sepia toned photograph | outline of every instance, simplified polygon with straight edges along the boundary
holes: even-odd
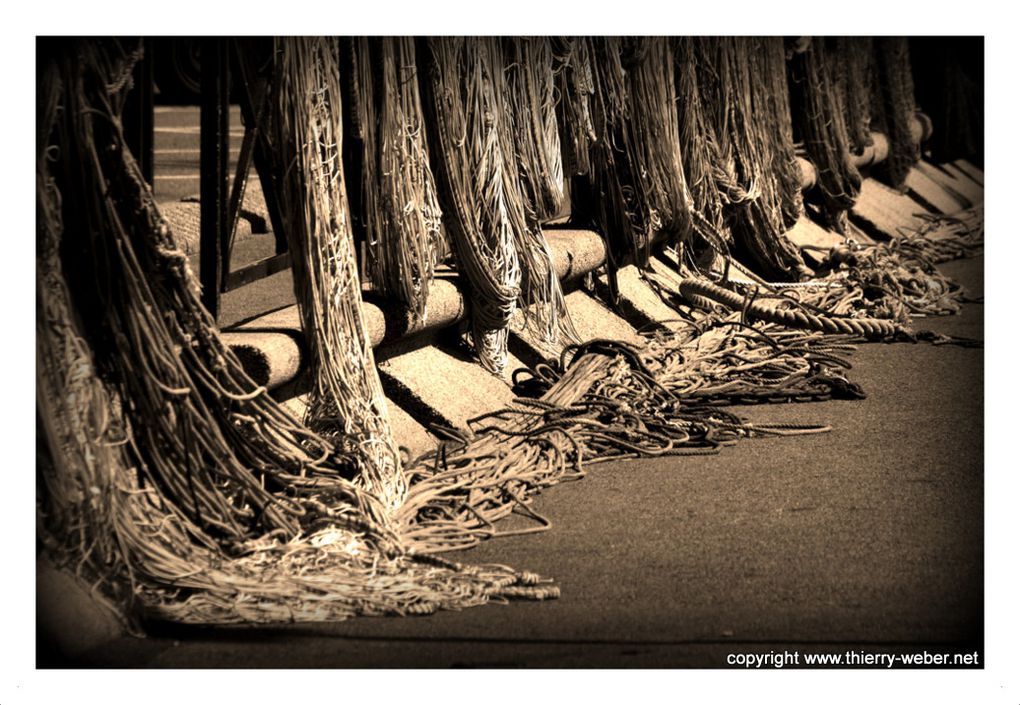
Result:
[[[668,35],[50,36],[35,36],[35,669],[328,669],[983,670],[986,666],[984,267],[985,37],[969,35]]]

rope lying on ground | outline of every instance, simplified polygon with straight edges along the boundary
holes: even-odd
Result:
[[[901,325],[889,320],[864,318],[837,317],[807,310],[786,298],[773,297],[767,301],[751,298],[704,279],[689,277],[680,284],[680,292],[691,301],[702,306],[705,299],[719,303],[731,309],[742,311],[748,316],[793,328],[812,330],[825,333],[862,337],[871,340],[883,340],[895,336],[904,330]]]
[[[828,427],[746,423],[718,405],[763,389],[750,378],[767,378],[776,398],[796,399],[781,387],[803,387],[801,371],[776,372],[782,365],[765,358],[734,372],[725,382],[691,396],[683,394],[691,381],[672,365],[688,350],[675,350],[675,356],[655,370],[646,364],[648,353],[613,341],[591,341],[580,346],[568,346],[558,366],[539,365],[530,380],[516,379],[531,394],[542,393],[541,399],[519,398],[513,406],[472,419],[468,431],[444,430],[449,439],[410,465],[411,492],[399,515],[406,528],[402,534],[413,540],[419,553],[470,548],[486,538],[546,530],[550,522],[530,509],[529,500],[539,489],[582,478],[590,464],[617,459],[714,453],[741,437],[827,432]],[[494,523],[516,513],[536,522],[522,529],[498,531]],[[814,399],[831,393],[820,379],[805,393]],[[826,365],[820,350],[818,364]],[[738,344],[728,354],[737,355]],[[770,395],[764,392],[755,401]]]
[[[683,296],[696,305],[710,309],[713,301],[751,317],[801,329],[855,336],[870,340],[930,340],[937,343],[951,342],[964,345],[976,345],[980,342],[914,331],[911,321],[914,316],[955,314],[967,298],[964,289],[937,270],[936,263],[957,257],[977,254],[983,245],[983,209],[977,207],[951,217],[930,216],[926,225],[914,232],[901,234],[888,242],[865,247],[852,241],[832,249],[820,268],[826,275],[800,287],[744,287],[737,291],[697,277],[688,277],[679,285]]]
[[[819,292],[832,292],[845,307],[851,300],[843,294],[852,286],[825,280],[774,292],[738,293],[700,279],[686,278],[679,292],[713,310],[717,300],[733,312],[688,312],[677,328],[650,334],[639,349],[611,341],[593,341],[566,350],[558,365],[540,364],[527,377],[515,373],[515,386],[540,400],[519,399],[515,406],[471,420],[469,432],[446,431],[451,440],[411,465],[414,482],[404,515],[423,551],[463,549],[491,536],[545,530],[549,521],[529,510],[526,499],[543,487],[583,477],[587,465],[609,459],[712,453],[741,437],[768,434],[783,435],[824,432],[828,426],[776,426],[748,424],[718,407],[724,405],[864,397],[864,391],[847,377],[852,341],[902,339],[973,344],[969,341],[913,332],[899,321],[838,315],[805,302]],[[527,528],[499,532],[494,524],[515,512],[536,522]],[[918,236],[909,241],[915,249],[928,246]],[[964,217],[952,225],[963,228]]]
[[[849,338],[803,332],[761,322],[752,325],[741,320],[747,317],[744,311],[721,316],[713,313],[697,317],[685,336],[673,331],[652,336],[642,351],[642,357],[657,381],[678,396],[701,403],[740,404],[818,400],[833,398],[862,398],[865,392],[845,376],[850,364],[845,356],[853,351]]]
[[[837,313],[887,318],[908,325],[913,316],[955,314],[967,299],[966,291],[936,268],[938,263],[979,253],[983,246],[983,207],[961,211],[954,216],[924,215],[925,224],[913,231],[903,231],[887,242],[865,247],[848,238],[845,244],[832,248],[818,269],[828,286],[816,291],[812,303],[817,307]]]

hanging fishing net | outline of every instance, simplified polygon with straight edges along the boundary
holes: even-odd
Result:
[[[515,243],[522,267],[521,299],[523,320],[541,343],[550,346],[577,341],[577,335],[569,316],[550,250],[542,231],[542,223],[556,216],[563,207],[565,190],[558,122],[555,107],[552,45],[546,37],[506,39],[502,42],[504,81],[500,135],[509,181],[506,185],[506,196],[515,206],[509,209],[514,218]],[[517,218],[518,213],[523,214],[523,221]]]
[[[644,267],[654,239],[683,240],[690,238],[692,200],[683,174],[672,47],[666,39],[579,38],[573,41],[562,76],[567,90],[562,97],[566,119],[582,119],[582,124],[565,128],[574,170],[571,193],[572,222],[596,229],[606,240],[611,296],[616,297],[615,271],[629,261]]]
[[[920,158],[920,144],[911,127],[916,111],[913,80],[911,70],[908,41],[906,37],[877,37],[873,40],[874,54],[873,96],[871,101],[873,128],[889,137],[889,155],[874,170],[875,175],[893,187],[902,190],[908,174]]]
[[[559,590],[537,576],[502,566],[465,566],[436,556],[495,536],[542,531],[550,524],[529,502],[541,488],[583,477],[590,464],[611,459],[715,453],[742,438],[824,432],[828,426],[748,423],[733,405],[863,396],[849,377],[851,342],[918,338],[911,316],[954,312],[966,294],[936,272],[936,262],[981,251],[981,209],[941,218],[874,248],[848,243],[828,254],[821,277],[804,285],[747,285],[710,281],[681,257],[679,280],[655,282],[654,266],[643,274],[678,311],[635,347],[602,339],[576,344],[540,225],[563,206],[565,174],[572,178],[572,218],[597,226],[609,245],[611,270],[630,260],[651,265],[651,243],[737,253],[778,278],[798,279],[804,267],[783,234],[801,213],[791,134],[795,123],[808,148],[834,135],[821,207],[838,221],[852,202],[848,123],[863,124],[846,102],[863,78],[838,77],[822,43],[793,58],[790,105],[782,40],[458,39],[338,41],[294,38],[274,40],[268,115],[260,126],[273,146],[268,168],[285,223],[313,381],[305,420],[295,419],[249,377],[202,307],[195,279],[124,144],[119,115],[137,53],[111,41],[70,41],[43,55],[38,118],[37,390],[41,438],[40,535],[49,550],[126,613],[190,623],[320,621],[372,614],[418,614],[508,598],[554,598]],[[507,326],[517,309],[545,339],[568,341],[562,356],[513,375],[521,398],[450,431],[437,449],[405,464],[396,448],[363,319],[354,230],[362,229],[373,284],[425,317],[430,274],[444,248],[437,202],[454,260],[472,295],[472,336],[482,364],[494,372],[505,366]],[[360,164],[354,188],[344,178],[344,113],[350,119],[347,158]],[[509,529],[496,525],[513,514],[526,523]],[[353,222],[347,189],[359,194]]]
[[[816,169],[817,183],[807,196],[809,203],[816,208],[822,222],[838,233],[847,233],[848,211],[853,207],[860,189],[861,176],[852,161],[846,119],[833,77],[833,62],[827,58],[830,51],[826,38],[814,38],[804,51],[795,52],[789,62],[790,88],[795,138],[802,142],[807,156]]]
[[[419,97],[415,47],[413,38],[348,38],[339,43],[342,74],[346,79],[349,150],[358,150],[355,186],[349,192],[360,195],[350,203],[357,237],[366,244],[368,280],[386,297],[407,307],[415,319],[426,320],[429,288],[435,267],[448,251],[435,184],[429,160],[421,102]]]
[[[871,96],[874,69],[873,52],[873,37],[836,37],[828,40],[831,50],[827,53],[835,96],[841,107],[851,153],[860,156],[874,142],[871,136],[872,108]]]
[[[457,266],[472,292],[471,321],[474,346],[483,367],[499,375],[506,366],[508,326],[516,311],[545,341],[557,342],[562,334],[568,341],[575,336],[540,225],[543,219],[558,211],[563,197],[562,168],[551,76],[553,57],[549,41],[541,38],[505,40],[494,38],[440,38],[423,40],[420,53],[428,60],[423,82],[433,164]]]
[[[679,108],[685,151],[684,165],[696,204],[695,229],[717,250],[719,241],[726,242],[728,252],[765,276],[782,280],[799,279],[809,274],[793,244],[783,235],[796,221],[802,209],[799,168],[795,160],[789,104],[786,99],[785,56],[781,41],[772,39],[700,38],[676,40],[680,59],[676,69],[682,92]]]
[[[94,40],[57,45],[44,58],[40,87],[37,195],[39,222],[37,297],[38,408],[45,446],[40,504],[44,543],[67,565],[130,615],[198,623],[334,620],[361,614],[408,614],[463,607],[509,596],[553,597],[556,589],[538,586],[537,577],[500,566],[471,567],[414,555],[405,540],[391,530],[394,498],[401,496],[400,467],[390,465],[391,439],[381,436],[386,427],[365,416],[349,419],[355,430],[348,441],[338,437],[340,404],[326,399],[314,408],[326,410],[323,436],[299,423],[250,380],[200,304],[196,282],[124,143],[118,115],[136,54],[123,51],[118,43]],[[294,179],[304,188],[285,204],[288,213],[302,212],[309,227],[292,236],[295,258],[306,260],[295,279],[305,284],[303,304],[327,304],[337,309],[332,319],[321,309],[312,329],[318,345],[337,339],[337,355],[363,355],[363,334],[346,298],[360,295],[342,201],[333,189],[341,182],[335,114],[339,99],[332,47],[325,41],[294,39],[278,44],[279,137],[295,145]],[[370,357],[347,392],[371,393],[375,374]],[[320,375],[318,394],[334,392]],[[306,274],[312,262],[321,276]]]
[[[508,326],[521,292],[521,267],[513,230],[524,222],[523,212],[511,212],[521,204],[507,198],[508,169],[505,163],[499,123],[502,113],[502,62],[497,39],[436,38],[424,40],[418,58],[426,64],[422,73],[423,97],[431,147],[430,151],[446,225],[460,274],[465,278],[471,291],[471,322],[474,346],[483,367],[499,374],[506,365]]]

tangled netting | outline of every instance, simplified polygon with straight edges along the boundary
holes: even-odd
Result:
[[[934,217],[923,230],[906,234],[894,242],[856,252],[857,260],[841,260],[826,277],[789,287],[719,285],[683,269],[680,280],[651,271],[645,275],[679,315],[677,321],[661,321],[640,347],[603,339],[567,347],[558,361],[515,373],[513,383],[521,396],[513,406],[472,419],[465,430],[445,429],[446,442],[410,465],[411,491],[400,515],[423,552],[469,548],[487,537],[544,531],[550,522],[530,509],[528,498],[542,488],[583,477],[589,464],[615,459],[714,453],[740,438],[767,435],[795,435],[828,431],[825,425],[748,424],[723,406],[864,397],[864,390],[849,378],[849,356],[858,342],[899,340],[981,345],[976,341],[917,331],[910,325],[910,315],[951,313],[963,299],[963,292],[933,268],[932,263],[979,253],[981,246],[981,212],[971,211],[952,218]],[[498,530],[495,523],[514,513],[532,521],[523,528]],[[863,282],[878,273],[885,277],[879,284]]]
[[[428,121],[433,167],[457,264],[472,293],[471,319],[474,345],[483,367],[498,374],[506,367],[508,326],[519,306],[526,320],[549,342],[574,335],[550,253],[539,226],[541,218],[558,209],[562,197],[555,112],[550,85],[553,59],[548,39],[434,38],[421,41],[420,55],[427,67],[422,74],[424,106]]]
[[[700,99],[681,103],[691,142],[713,145],[703,166],[695,167],[701,174],[710,173],[722,200],[724,219],[731,232],[735,256],[768,278],[786,281],[802,279],[810,274],[794,245],[784,234],[796,222],[802,211],[801,177],[794,150],[792,120],[787,87],[784,43],[776,38],[727,38],[680,39],[681,45],[692,41],[693,47],[684,50],[685,61],[693,61],[696,71],[682,82],[689,91],[700,93]],[[693,111],[700,109],[705,115],[699,118]],[[680,66],[680,72],[691,72],[689,67]],[[707,131],[706,138],[698,135],[699,129]]]
[[[834,73],[836,62],[827,58],[832,50],[825,38],[815,38],[806,48],[793,54],[789,63],[790,88],[795,139],[802,142],[807,156],[815,167],[817,175],[816,187],[810,191],[807,197],[809,203],[817,208],[821,220],[835,232],[846,233],[848,226],[848,214],[860,192],[861,176],[851,157],[851,144],[844,109],[845,98],[841,99]]]
[[[348,130],[351,136],[350,142],[358,147],[356,174],[360,174],[360,182],[352,190],[352,221],[360,226],[368,257],[367,277],[377,289],[389,298],[405,305],[415,319],[426,320],[429,288],[436,265],[449,250],[442,229],[441,212],[428,154],[422,109],[418,88],[415,47],[413,38],[350,38],[338,43],[347,93]]]
[[[656,238],[687,239],[691,231],[693,203],[684,177],[673,66],[673,47],[667,39],[578,38],[560,41],[562,115],[566,115],[565,141],[572,168],[571,217],[575,223],[596,229],[606,240],[611,291],[616,292],[616,270],[628,261],[646,264],[652,243]]]
[[[954,259],[977,256],[983,251],[984,220],[983,207],[975,207],[950,216],[940,215],[922,215],[923,225],[914,231],[901,233],[888,241],[872,245],[863,245],[849,238],[845,244],[832,249],[820,266],[821,280],[827,283],[825,299],[815,304],[840,313],[852,312],[877,318],[885,318],[908,325],[912,317],[954,314],[959,312],[961,304],[970,300],[965,290],[937,269],[936,265]],[[845,292],[838,307],[833,304],[833,294],[841,287]]]
[[[377,467],[389,454],[390,438],[376,438],[383,455],[356,433],[346,443],[303,426],[249,379],[200,303],[196,282],[125,145],[118,116],[135,57],[113,41],[90,41],[56,45],[41,57],[37,198],[39,218],[37,353],[38,410],[46,451],[39,467],[45,488],[40,497],[43,539],[52,552],[128,614],[187,622],[331,621],[361,614],[419,614],[511,597],[552,598],[557,589],[503,566],[463,566],[435,557],[418,556],[412,543],[393,531],[392,496],[372,492],[402,487]],[[337,104],[333,47],[321,40],[281,40],[277,53],[287,97],[280,114],[306,142],[296,145],[303,190],[287,206],[289,214],[305,208],[312,227],[293,236],[300,257],[316,261],[319,278],[342,317],[357,277],[344,261],[351,246],[343,226],[341,200],[331,205],[327,165],[339,170],[337,148],[319,111]],[[356,318],[331,331],[352,333],[341,354],[361,354]],[[360,377],[375,376],[370,356]],[[330,339],[319,323],[314,335]]]
[[[364,324],[356,254],[354,250],[341,155],[342,140],[340,71],[335,56],[323,53],[336,48],[329,42],[279,42],[273,57],[276,62],[268,131],[276,148],[272,157],[273,183],[287,229],[288,247],[292,254],[295,292],[307,341],[314,378],[305,419],[310,428],[348,445],[354,444],[371,460],[356,478],[388,507],[399,506],[406,490],[388,420],[385,398],[376,372],[372,350]],[[382,522],[385,516],[378,512],[376,518]]]
[[[295,419],[248,376],[200,303],[198,285],[125,145],[119,117],[137,53],[114,41],[67,41],[42,50],[38,118],[37,389],[42,440],[41,536],[48,549],[126,614],[202,623],[338,620],[356,615],[429,613],[511,598],[546,599],[559,590],[539,576],[498,565],[467,566],[436,556],[498,535],[542,531],[550,523],[530,506],[539,489],[583,477],[590,463],[628,457],[715,453],[743,437],[825,432],[829,427],[746,423],[726,406],[864,395],[847,376],[852,341],[916,336],[908,317],[954,311],[965,293],[936,273],[934,263],[981,250],[982,210],[930,219],[925,228],[867,249],[849,241],[828,255],[822,277],[805,286],[734,287],[681,270],[679,283],[659,284],[679,311],[636,347],[603,340],[569,344],[560,358],[513,377],[521,397],[510,407],[477,418],[422,457],[405,464],[396,448],[365,327],[344,161],[344,99],[362,169],[356,190],[375,283],[423,313],[428,279],[442,248],[436,199],[456,263],[471,288],[473,337],[483,364],[497,372],[505,362],[507,323],[518,306],[547,341],[574,337],[539,224],[563,206],[563,172],[580,188],[574,210],[600,227],[616,265],[628,258],[651,264],[650,243],[660,233],[681,249],[698,233],[710,249],[770,252],[772,271],[800,277],[799,261],[772,251],[801,208],[795,190],[782,43],[777,40],[719,40],[457,39],[339,41],[292,38],[274,40],[268,117],[260,127],[274,148],[267,168],[287,229],[313,382],[306,418]],[[361,68],[345,90],[341,63]],[[513,513],[525,522],[522,528],[496,528]],[[846,110],[831,101],[822,107],[835,117]]]
[[[871,103],[873,128],[887,135],[889,139],[889,152],[887,158],[875,167],[873,174],[894,188],[903,189],[905,180],[911,169],[920,159],[920,143],[912,129],[916,108],[908,42],[907,37],[877,37],[873,39],[874,55],[874,66]]]
[[[888,153],[870,168],[869,174],[902,191],[909,172],[921,157],[908,39],[901,37],[815,37],[805,50],[794,53],[790,63],[790,69],[796,133],[818,173],[818,192],[809,197],[818,208],[824,222],[838,232],[846,233],[846,214],[859,194],[860,178],[851,155],[861,156],[873,143],[872,130],[882,133],[888,139]]]
[[[552,44],[548,38],[505,38],[502,43],[505,85],[500,137],[509,173],[516,173],[516,183],[511,183],[507,192],[511,197],[520,199],[524,216],[523,221],[514,221],[515,242],[522,266],[521,304],[524,321],[543,343],[554,346],[562,342],[577,342],[577,334],[570,318],[548,244],[542,232],[541,223],[558,215],[566,197],[555,100]]]
[[[875,40],[871,37],[850,36],[829,39],[830,50],[827,54],[836,98],[840,104],[852,154],[861,156],[867,147],[873,144],[871,133],[872,114],[871,99],[874,65],[873,56]]]

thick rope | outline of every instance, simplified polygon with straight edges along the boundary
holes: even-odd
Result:
[[[819,331],[825,333],[858,336],[870,340],[883,340],[894,337],[905,330],[900,325],[889,320],[861,318],[846,318],[823,315],[794,306],[783,306],[778,302],[767,303],[759,300],[748,300],[745,296],[703,279],[688,277],[679,284],[681,293],[693,301],[708,299],[736,310],[740,310],[755,318],[795,328]]]

